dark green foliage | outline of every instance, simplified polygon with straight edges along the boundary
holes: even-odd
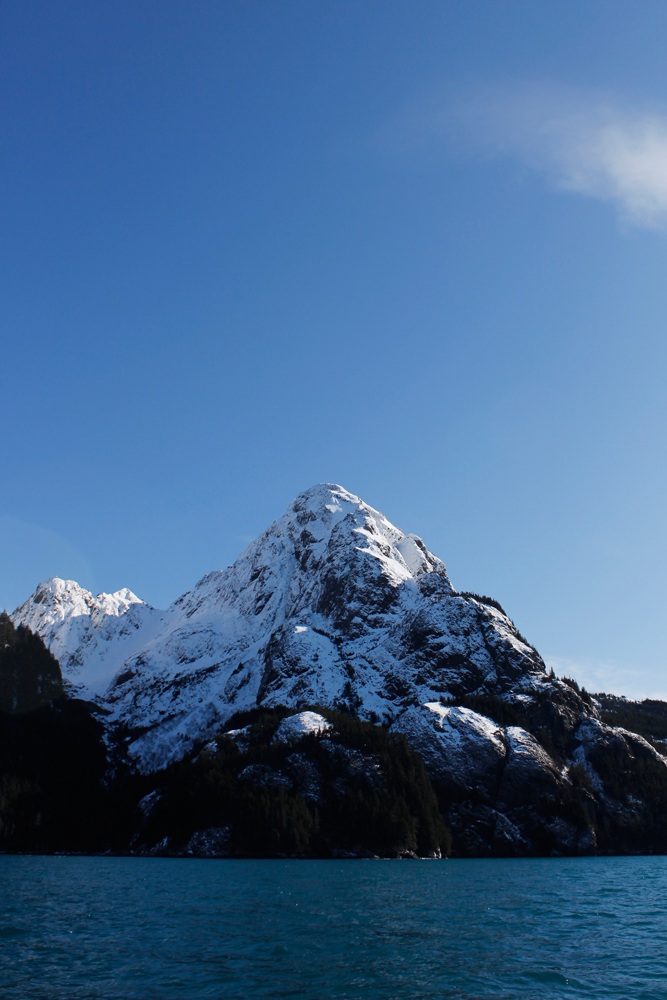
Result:
[[[48,851],[60,849],[85,850],[94,842],[102,804],[101,781],[106,768],[106,757],[102,742],[102,728],[84,702],[64,699],[61,673],[58,662],[48,651],[39,637],[23,626],[15,627],[4,612],[0,617],[0,848],[6,850]]]
[[[641,710],[646,713],[666,719],[667,719],[667,703],[662,701],[650,699],[646,698],[640,703],[638,703]]]
[[[520,710],[516,705],[498,696],[488,693],[479,693],[462,696],[456,699],[441,699],[442,703],[447,705],[465,707],[496,722],[500,727],[519,726],[525,729],[528,721],[525,713]]]
[[[602,709],[601,716],[603,721],[609,725],[623,728],[643,736],[647,739],[660,741],[667,740],[667,703],[655,700],[646,699],[642,702],[632,702],[622,698],[601,694],[596,696],[601,704]],[[664,747],[660,748],[664,753]]]
[[[583,771],[583,776],[579,773],[571,784],[563,783],[557,795],[546,795],[539,798],[536,804],[539,812],[546,819],[562,819],[572,824],[579,833],[594,827],[595,813],[595,802],[590,790],[590,786]]]
[[[630,752],[622,740],[618,739],[610,746],[595,748],[589,755],[591,762],[604,783],[605,791],[614,798],[622,802],[629,797],[656,804],[658,814],[667,815],[667,768],[646,748],[635,742]]]
[[[405,740],[372,723],[364,723],[344,713],[321,710],[337,728],[331,735],[308,735],[291,744],[272,742],[278,724],[294,709],[259,709],[237,716],[227,728],[249,727],[249,739],[242,747],[224,734],[217,739],[217,751],[203,753],[146,776],[118,766],[111,781],[100,723],[87,703],[63,698],[51,705],[21,714],[0,714],[0,850],[12,851],[145,852],[168,837],[168,853],[181,853],[194,833],[220,827],[229,828],[228,851],[237,856],[271,857],[282,856],[320,857],[375,854],[393,856],[412,851],[422,854],[449,850],[449,836],[420,758],[409,750]],[[317,775],[318,795],[306,795],[294,770],[294,761]],[[244,780],[240,772],[255,767],[261,780]],[[150,810],[138,806],[149,793],[156,793]]]
[[[356,830],[356,837],[361,843],[370,835],[379,848],[390,854],[405,843],[404,850],[411,850],[424,855],[440,849],[444,855],[449,853],[450,845],[449,833],[441,817],[436,797],[419,755],[411,751],[404,737],[393,734],[384,728],[349,716],[322,709],[322,713],[335,725],[335,740],[347,747],[374,758],[382,775],[384,787],[374,790],[370,798],[366,787],[357,791],[357,801],[352,794],[343,805],[348,812],[347,823],[340,823],[341,834],[346,830]]]
[[[8,615],[4,611],[0,616],[0,711],[10,713],[28,712],[52,702],[63,695],[62,676],[58,662],[46,648],[41,638],[22,625],[15,629]]]
[[[0,849],[45,852],[57,850],[87,851],[98,847],[102,834],[104,795],[102,781],[106,767],[106,756],[102,740],[102,727],[86,702],[62,699],[54,704],[20,714],[0,713]]]
[[[575,679],[568,677],[563,677],[562,681],[575,691],[588,706],[592,705],[592,697],[584,687],[580,687],[578,683]]]
[[[511,702],[491,693],[476,693],[453,699],[441,699],[442,704],[465,707],[492,720],[501,727],[517,726],[522,728],[533,735],[555,762],[561,764],[564,756],[564,741],[562,732],[554,733],[553,728],[546,719],[552,706],[546,704],[546,694],[540,694],[535,699],[535,704],[523,705]]]
[[[227,728],[251,727],[247,745],[240,749],[235,741],[223,735],[217,740],[218,753],[202,755],[193,761],[184,761],[153,777],[153,786],[163,789],[161,797],[144,826],[138,846],[149,847],[169,836],[171,851],[179,853],[195,832],[214,827],[230,827],[230,853],[249,856],[301,856],[324,857],[343,854],[376,854],[392,857],[410,851],[422,854],[449,850],[448,832],[442,820],[433,790],[420,758],[410,751],[405,740],[377,726],[338,712],[319,709],[337,727],[331,735],[307,735],[292,744],[270,742],[281,719],[293,713],[293,709],[278,708],[273,710],[258,710],[235,717]],[[294,770],[296,757],[296,767],[306,767],[317,777],[319,793],[316,797],[303,794]],[[242,777],[252,767],[260,777],[254,781]]]
[[[3,650],[7,646],[12,644],[15,640],[15,628],[9,616],[5,610],[0,615],[0,650]]]
[[[290,743],[273,742],[276,728],[294,708],[255,709],[235,716],[225,728],[247,728],[247,739],[239,742],[221,733],[213,746],[159,772],[147,775],[133,773],[116,759],[111,781],[101,724],[92,705],[64,698],[30,711],[0,713],[0,851],[158,852],[177,855],[198,849],[192,835],[213,829],[225,830],[222,852],[245,857],[326,857],[450,853],[450,837],[442,812],[453,826],[457,853],[510,852],[516,848],[493,840],[493,801],[472,791],[465,800],[439,790],[439,804],[420,757],[409,749],[404,737],[347,713],[314,706],[335,727],[327,734],[310,734]],[[612,733],[586,751],[604,786],[604,796],[595,791],[584,766],[569,766],[569,782],[554,784],[553,790],[538,788],[506,813],[528,838],[529,854],[574,853],[581,851],[667,853],[667,771],[643,741]],[[539,691],[529,703],[511,702],[490,693],[465,696],[456,702],[494,720],[500,727],[518,725],[534,734],[557,763],[573,752],[562,720],[569,712],[578,720],[580,690],[572,680]],[[667,731],[667,704],[658,701],[637,703],[599,695],[606,720],[657,740]],[[2,652],[17,645],[17,631],[0,616]],[[487,840],[485,848],[465,834],[473,821]]]
[[[471,598],[494,608],[507,617],[508,617],[499,602],[494,599],[484,595],[480,595],[474,592],[459,592],[459,596],[470,599]]]
[[[232,830],[232,844],[242,853],[257,856],[296,855],[320,854],[319,850],[313,848],[317,841],[314,837],[318,832],[318,820],[315,811],[308,808],[302,797],[297,793],[280,790],[254,790],[244,789],[236,820]]]
[[[598,824],[598,837],[601,849],[615,853],[621,843],[623,850],[641,853],[667,853],[667,830],[664,823],[667,812],[667,770],[648,748],[630,738],[630,743],[618,735],[609,745],[595,747],[589,754],[590,761],[603,782],[605,794],[617,803],[599,811]]]
[[[572,765],[568,770],[568,774],[571,782],[574,787],[580,788],[587,792],[592,794],[593,790],[592,784],[589,776],[584,766],[580,764]]]

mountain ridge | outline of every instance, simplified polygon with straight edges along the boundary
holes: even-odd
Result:
[[[73,581],[47,580],[12,616],[14,623],[37,631],[61,664],[70,699],[40,710],[68,750],[68,712],[105,773],[101,786],[100,829],[94,842],[135,853],[222,856],[251,849],[260,852],[336,852],[448,850],[449,838],[433,810],[435,800],[455,854],[466,856],[667,852],[667,705],[628,703],[603,695],[592,697],[571,680],[556,678],[494,599],[454,590],[444,565],[416,535],[406,534],[355,495],[334,484],[320,484],[305,491],[226,569],[208,573],[166,610],[152,608],[127,589],[94,597]],[[40,731],[40,720],[11,718],[5,727],[30,749]],[[29,792],[45,761],[42,751],[32,775],[24,775],[29,826],[39,822]],[[388,844],[378,832],[399,810],[405,820]],[[409,791],[423,766],[422,792],[413,800]],[[295,742],[273,741],[278,728],[292,732]],[[8,774],[24,758],[7,751]],[[368,821],[377,830],[368,841],[360,833]],[[432,831],[424,840],[415,833],[422,822]],[[87,812],[84,774],[79,811]],[[110,822],[118,827],[111,839],[104,828]],[[35,831],[14,844],[32,842]]]
[[[71,581],[47,580],[11,617],[15,624],[24,624],[40,634],[59,661],[70,689],[103,705],[130,734],[130,753],[145,768],[160,767],[188,751],[197,740],[213,733],[232,713],[256,705],[321,703],[354,710],[362,717],[392,720],[409,706],[480,689],[504,693],[515,687],[538,688],[546,682],[544,663],[503,612],[475,598],[461,596],[453,588],[444,565],[417,536],[397,529],[383,514],[336,484],[319,484],[303,492],[227,569],[208,573],[164,611],[150,607],[127,589],[94,597]]]

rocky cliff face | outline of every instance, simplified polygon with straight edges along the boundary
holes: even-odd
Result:
[[[519,726],[503,727],[466,708],[448,707],[435,703],[408,710],[392,727],[406,736],[410,746],[421,754],[426,768],[447,807],[448,820],[455,836],[455,847],[459,854],[477,856],[493,855],[512,856],[541,853],[592,853],[597,845],[591,824],[582,813],[583,798],[576,798],[580,814],[572,819],[569,798],[572,783],[567,766],[559,765],[531,733]]]

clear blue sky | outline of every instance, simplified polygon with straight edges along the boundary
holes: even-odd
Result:
[[[163,608],[210,570],[226,566],[303,489],[319,481],[339,482],[425,541],[447,564],[454,586],[495,596],[548,661],[595,689],[667,697],[665,469],[667,262],[667,4],[592,0],[275,2],[5,0],[0,6],[1,359],[0,606],[14,608],[48,575],[71,577],[95,592],[126,587]]]

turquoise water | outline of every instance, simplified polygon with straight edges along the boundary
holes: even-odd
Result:
[[[417,861],[260,861],[0,856],[0,996],[5,1000],[125,1000],[225,998],[391,998],[459,998],[467,1000],[586,997],[640,1000],[667,999],[667,858],[627,858]]]

